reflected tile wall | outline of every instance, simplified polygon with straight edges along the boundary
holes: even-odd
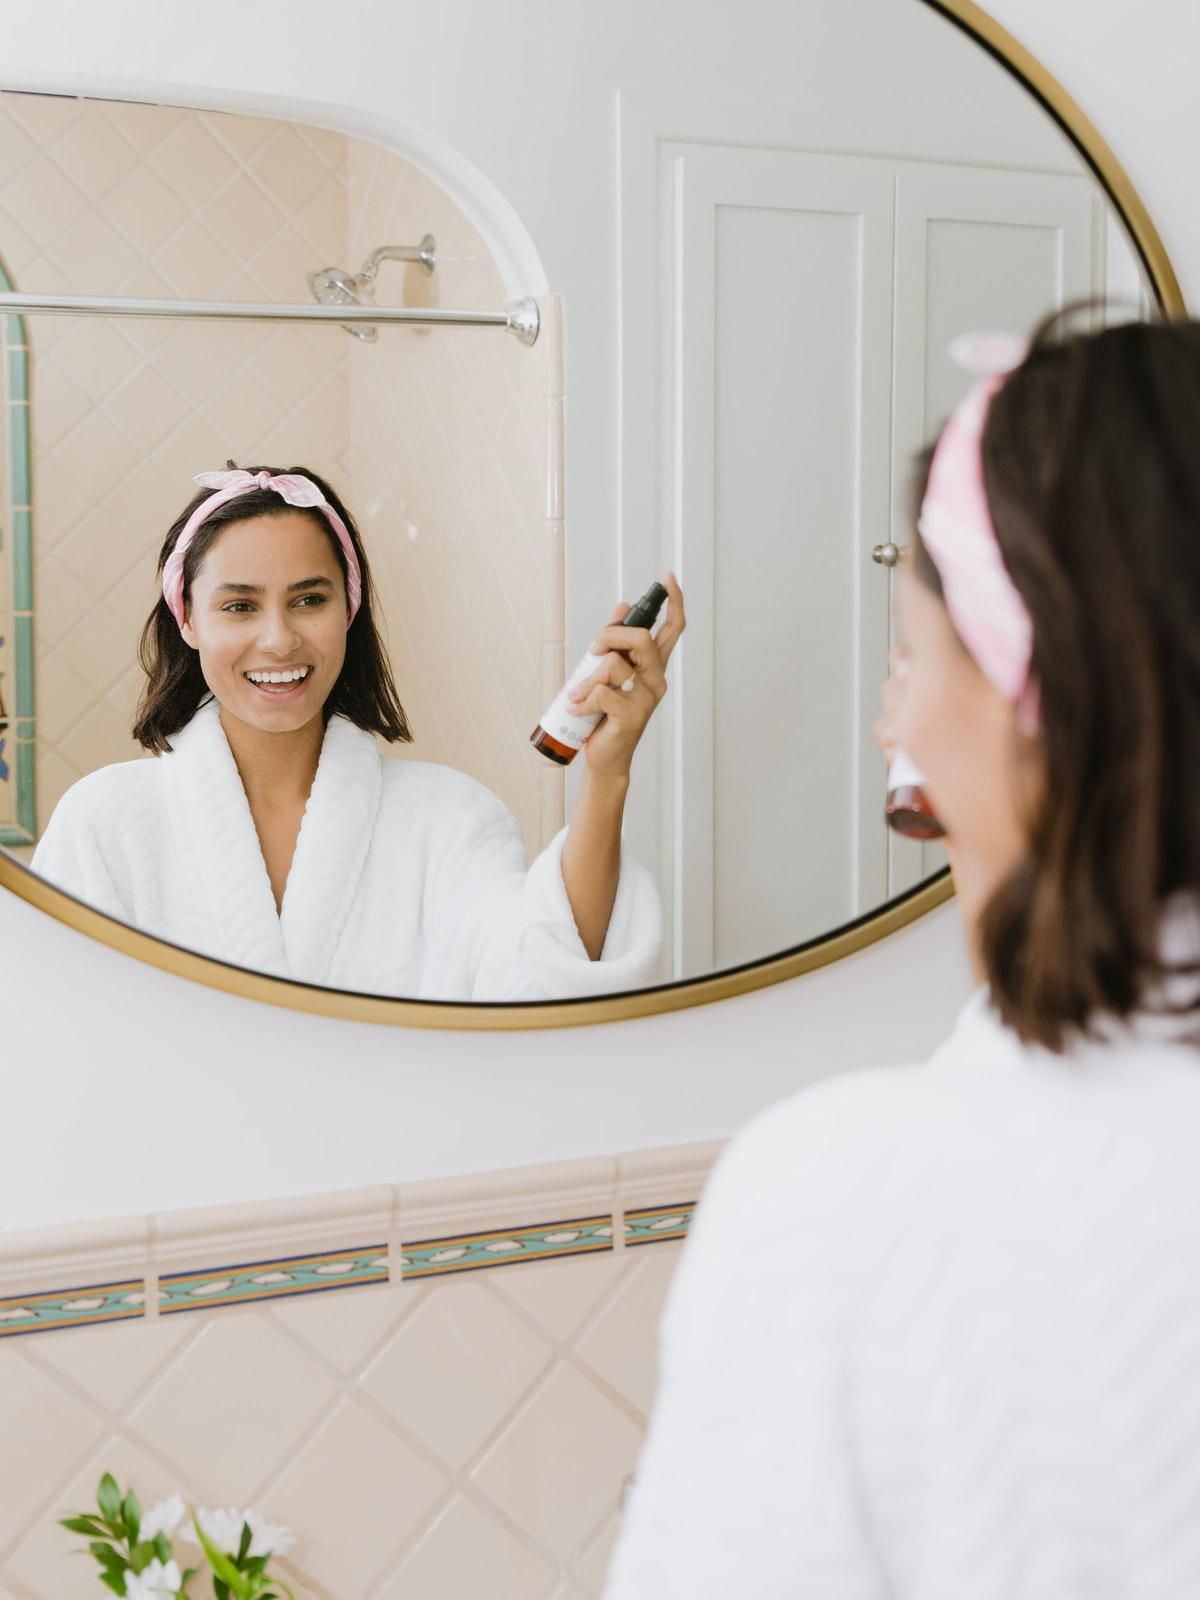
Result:
[[[520,820],[529,850],[537,850],[561,824],[563,781],[526,744],[544,699],[548,640],[555,674],[561,658],[561,495],[546,492],[553,337],[529,350],[504,333],[484,330],[385,331],[372,347],[337,330],[31,317],[39,829],[68,785],[97,766],[137,755],[128,731],[141,680],[136,641],[154,598],[153,571],[164,531],[188,496],[193,472],[236,461],[309,466],[343,486],[368,538],[403,698],[418,734],[411,755],[458,766],[492,787]],[[307,271],[334,263],[354,268],[380,243],[412,243],[431,230],[441,256],[435,278],[390,262],[380,269],[382,301],[500,308],[507,297],[488,251],[449,197],[401,158],[356,139],[270,119],[0,92],[0,254],[19,289],[100,294],[307,302]]]
[[[599,1596],[616,1531],[622,1486],[636,1459],[653,1395],[656,1324],[681,1245],[662,1241],[655,1248],[517,1265],[435,1281],[402,1282],[25,1338],[0,1342],[0,1590],[23,1600],[90,1600],[97,1588],[92,1566],[67,1554],[75,1543],[54,1518],[89,1503],[102,1470],[134,1478],[145,1503],[177,1488],[200,1505],[249,1501],[293,1527],[300,1537],[287,1567],[298,1596],[321,1600],[548,1600],[562,1592],[581,1600]]]
[[[153,569],[165,530],[190,495],[192,473],[223,465],[226,458],[306,465],[345,482],[348,462],[347,350],[331,330],[31,317],[35,617],[39,824],[43,827],[61,793],[85,771],[138,754],[128,732],[140,681],[136,660],[137,637],[154,598]],[[260,118],[5,92],[0,95],[0,253],[19,290],[288,302],[308,299],[305,273],[339,258],[346,231],[345,139]]]
[[[546,590],[561,579],[548,541],[546,476],[555,336],[551,326],[531,350],[500,329],[382,330],[376,345],[351,340],[351,467],[355,491],[385,604],[401,696],[414,726],[414,757],[453,765],[495,790],[521,822],[528,850],[535,853],[561,824],[562,779],[527,743],[542,709],[542,645],[561,636],[547,616]],[[494,262],[476,231],[448,196],[413,166],[375,145],[348,139],[349,259],[356,268],[380,244],[417,244],[426,232],[435,235],[439,260],[433,277],[405,263],[385,262],[380,266],[376,294],[381,303],[501,310],[508,298]]]

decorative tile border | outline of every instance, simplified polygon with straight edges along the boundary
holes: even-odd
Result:
[[[383,1243],[354,1249],[246,1263],[196,1272],[180,1272],[163,1275],[159,1280],[159,1314],[163,1316],[302,1294],[320,1293],[389,1282],[387,1246]]]
[[[720,1146],[705,1144],[639,1151],[612,1158],[590,1158],[336,1193],[84,1223],[0,1236],[0,1338],[86,1325],[221,1310],[275,1299],[423,1280],[525,1263],[612,1252],[685,1238],[697,1203],[672,1198],[681,1193],[698,1194]],[[86,1282],[105,1279],[98,1288],[46,1289],[45,1285]]]
[[[141,1279],[121,1283],[55,1291],[23,1296],[11,1296],[0,1300],[0,1338],[142,1318],[145,1314],[145,1287]]]
[[[689,1201],[670,1206],[658,1206],[625,1211],[624,1218],[625,1248],[685,1238],[697,1205],[697,1201]]]
[[[402,1281],[498,1267],[533,1259],[548,1259],[607,1251],[614,1249],[614,1228],[611,1214],[540,1225],[426,1240],[402,1246],[401,1271]]]
[[[0,845],[28,845],[36,839],[35,746],[29,356],[24,318],[10,314],[3,319],[6,402],[4,414],[7,433],[8,505],[11,552],[7,554],[11,579],[10,606],[7,616],[0,610],[0,748],[0,796],[8,785],[10,798],[0,808]],[[5,267],[0,262],[0,290],[11,293],[15,287]],[[4,529],[0,526],[0,559],[6,558]]]

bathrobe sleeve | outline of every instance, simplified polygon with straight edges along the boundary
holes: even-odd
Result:
[[[726,1150],[707,1186],[672,1284],[660,1331],[659,1386],[649,1432],[627,1501],[603,1600],[883,1600],[887,1592],[864,1511],[856,1449],[854,1341],[846,1323],[838,1247],[838,1203],[827,1198],[837,1186],[836,1140],[830,1141],[829,1158],[790,1111],[783,1119],[770,1112]]]
[[[660,898],[648,872],[623,852],[613,911],[600,959],[592,962],[579,936],[561,870],[564,828],[527,868],[519,825],[496,795],[470,780],[470,804],[459,801],[457,837],[426,891],[433,897],[430,920],[443,953],[432,964],[442,970],[451,967],[464,974],[471,1000],[535,1000],[616,992],[657,981],[662,932]]]
[[[33,854],[32,869],[57,887],[95,909],[125,922],[134,922],[133,886],[128,855],[123,847],[124,823],[129,818],[130,784],[123,774],[130,762],[94,772],[73,785],[60,799]]]

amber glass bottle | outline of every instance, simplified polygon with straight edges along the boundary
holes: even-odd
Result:
[[[570,763],[603,717],[602,713],[577,714],[567,696],[569,690],[591,676],[600,665],[600,659],[589,651],[583,657],[533,731],[530,741],[537,750],[549,759],[564,766]],[[640,628],[651,628],[668,596],[665,587],[656,581],[622,618],[621,625]]]
[[[896,750],[889,767],[885,815],[888,825],[903,836],[919,840],[929,840],[942,837],[945,832],[924,791],[925,776],[902,751]]]

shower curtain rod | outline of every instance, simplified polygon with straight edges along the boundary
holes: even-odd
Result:
[[[529,347],[536,343],[540,327],[539,308],[531,297],[512,302],[503,312],[466,311],[346,305],[331,306],[217,302],[13,293],[0,293],[0,313],[86,315],[214,320],[329,323],[342,327],[349,323],[386,324],[427,327],[448,326],[477,326],[505,328]]]

